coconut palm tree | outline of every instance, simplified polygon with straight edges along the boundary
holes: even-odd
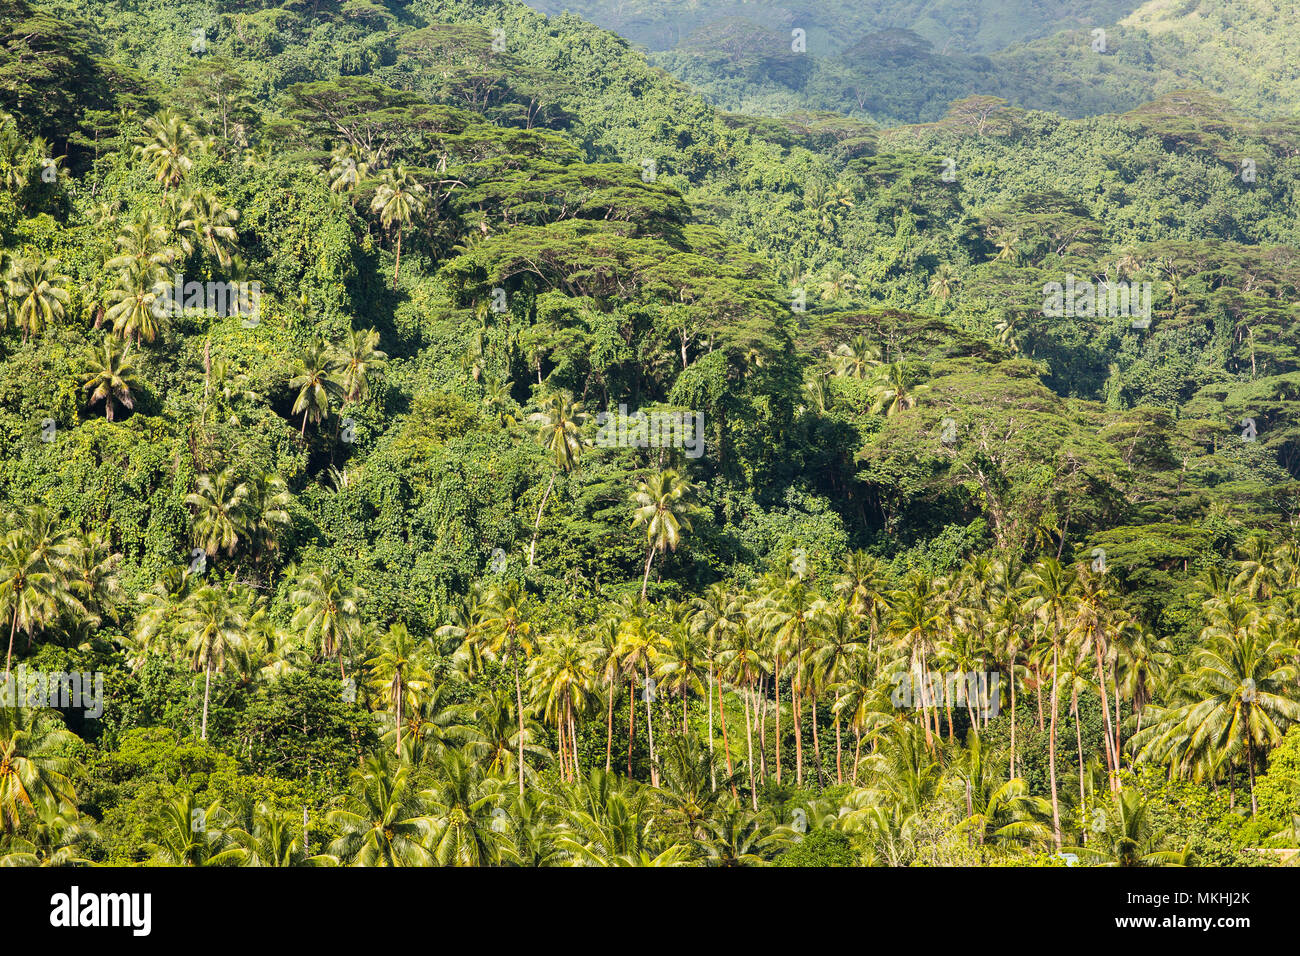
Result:
[[[368,398],[371,376],[383,371],[388,355],[377,348],[380,334],[372,328],[364,331],[350,330],[336,356],[337,375],[344,402],[361,402]]]
[[[142,161],[166,193],[176,189],[190,172],[193,166],[191,155],[201,150],[202,143],[192,126],[175,111],[166,110],[144,121],[144,136],[135,149],[135,156]]]
[[[65,601],[65,587],[60,565],[61,554],[57,550],[52,554],[42,545],[28,522],[14,519],[0,537],[0,609],[9,623],[9,636],[4,675],[5,682],[9,679],[15,634],[20,630],[27,634],[30,642],[31,635],[57,616],[60,607]]]
[[[1209,606],[1210,623],[1201,633],[1202,644],[1193,651],[1191,667],[1179,683],[1191,703],[1169,710],[1161,722],[1133,738],[1134,745],[1141,747],[1139,758],[1163,760],[1195,768],[1193,776],[1202,776],[1202,768],[1230,765],[1243,756],[1248,770],[1253,814],[1257,809],[1255,790],[1255,765],[1279,742],[1289,725],[1300,720],[1300,703],[1293,698],[1297,674],[1295,645],[1238,596],[1221,607]],[[1209,761],[1196,759],[1207,754]]]
[[[595,686],[597,649],[593,644],[581,641],[572,633],[564,631],[543,642],[540,654],[529,664],[527,674],[535,696],[541,700],[544,719],[556,725],[562,778],[576,780],[581,775],[577,745],[577,715],[582,713]]]
[[[107,336],[100,348],[91,351],[87,360],[88,370],[80,375],[82,391],[89,392],[88,405],[94,405],[103,401],[106,421],[113,421],[115,404],[132,411],[134,407],[132,389],[135,384],[136,361],[129,353],[129,346],[113,336]]]
[[[932,277],[928,287],[930,295],[942,302],[947,302],[951,297],[959,284],[959,279],[951,265],[943,262],[938,268]]]
[[[394,289],[397,285],[404,232],[420,219],[428,207],[427,188],[400,164],[394,168],[384,170],[381,180],[371,203],[370,212],[378,214],[383,228],[396,231],[396,252],[394,278]]]
[[[418,713],[421,696],[429,687],[434,679],[423,664],[421,651],[424,645],[416,643],[405,625],[399,622],[392,625],[380,639],[376,654],[366,662],[377,696],[388,704],[394,719],[397,756],[402,752],[402,733],[405,715]]]
[[[655,698],[651,682],[651,672],[657,667],[660,656],[667,650],[668,641],[659,631],[649,625],[645,618],[638,613],[625,618],[620,624],[618,642],[615,652],[620,672],[629,679],[629,739],[628,772],[631,776],[631,761],[634,738],[635,693],[634,688],[637,678],[641,678],[643,689],[642,697],[645,704],[652,785],[658,787],[658,770],[655,753],[651,704]]]
[[[873,400],[872,411],[878,413],[882,412],[888,417],[915,407],[917,393],[928,390],[930,386],[923,384],[911,384],[902,363],[895,362],[879,367],[872,381],[869,392]]]
[[[231,267],[233,251],[238,247],[238,237],[234,227],[240,217],[237,208],[227,206],[211,193],[204,191],[196,191],[185,198],[182,204],[177,230],[181,247],[187,256],[199,252],[205,253],[223,269]]]
[[[228,657],[238,650],[244,640],[248,619],[245,608],[222,587],[204,586],[190,595],[182,606],[175,633],[182,639],[193,670],[204,672],[205,686],[200,739],[205,741],[209,707],[211,679],[214,672],[223,672]]]
[[[21,823],[24,810],[32,812],[40,802],[49,801],[70,809],[75,806],[76,795],[69,776],[76,767],[67,754],[78,739],[58,722],[39,710],[20,706],[0,706],[0,834],[12,834]]]
[[[482,608],[482,617],[476,635],[484,651],[494,656],[512,670],[515,682],[518,729],[518,755],[517,772],[519,792],[524,793],[524,712],[521,675],[521,661],[533,653],[530,600],[517,581],[507,581],[493,587],[488,593]]]
[[[865,380],[873,369],[880,365],[881,352],[878,346],[862,334],[856,334],[849,341],[840,344],[830,358],[836,374]]]
[[[428,846],[433,823],[428,814],[428,795],[416,791],[409,765],[403,764],[394,767],[387,755],[368,757],[362,767],[354,773],[355,787],[342,808],[328,813],[327,822],[341,833],[330,845],[329,852],[345,865],[362,866],[430,866],[436,861]]]
[[[589,417],[580,403],[576,403],[571,392],[562,390],[548,394],[541,401],[539,410],[529,415],[527,419],[537,427],[536,440],[544,448],[555,467],[539,506],[529,551],[529,567],[534,566],[535,548],[543,512],[557,478],[561,472],[569,473],[581,459],[582,441],[579,430]]]
[[[296,361],[289,386],[297,391],[291,413],[303,415],[300,434],[304,436],[307,421],[320,422],[329,414],[331,398],[345,395],[337,357],[323,340],[318,340],[307,347]]]
[[[1068,848],[1082,860],[1095,865],[1115,867],[1184,866],[1190,862],[1187,848],[1180,851],[1169,848],[1165,833],[1156,825],[1152,817],[1150,804],[1141,792],[1133,787],[1114,793],[1107,808],[1105,832],[1100,839],[1090,840],[1087,846]]]
[[[154,821],[154,828],[159,834],[158,840],[147,845],[152,861],[167,866],[206,866],[228,848],[227,826],[230,816],[216,800],[204,807],[190,792],[185,792],[164,806]]]
[[[25,824],[23,836],[13,835],[0,848],[0,867],[63,867],[92,865],[92,861],[84,855],[83,845],[100,839],[91,819],[80,815],[76,810],[50,798],[39,798],[32,803],[34,817]]]
[[[23,342],[63,317],[69,298],[66,286],[70,280],[69,276],[59,271],[60,261],[55,258],[40,258],[29,256],[15,260],[9,270],[7,291],[18,327],[23,331]]]
[[[193,535],[195,543],[203,547],[207,555],[215,557],[221,550],[231,557],[250,528],[250,516],[248,506],[249,488],[247,483],[239,480],[232,467],[226,467],[214,478],[209,475],[200,475],[196,480],[195,491],[186,496],[185,503],[194,509]]]
[[[319,646],[324,657],[338,656],[341,678],[346,680],[343,657],[344,646],[351,652],[351,645],[361,632],[359,604],[364,596],[363,591],[329,568],[323,567],[315,571],[302,575],[289,598],[296,608],[290,625],[310,647]]]
[[[161,269],[175,260],[176,250],[169,245],[166,229],[157,221],[156,215],[151,209],[142,208],[128,221],[114,241],[116,255],[105,262],[103,267],[107,271],[126,271],[133,267],[149,269]]]
[[[1051,659],[1052,681],[1050,700],[1049,763],[1053,825],[1053,836],[1057,851],[1061,848],[1061,833],[1056,766],[1060,658],[1069,629],[1068,611],[1075,594],[1077,577],[1053,557],[1048,556],[1037,562],[1025,577],[1027,600],[1024,605],[1026,611],[1037,618],[1049,643]]]
[[[161,333],[164,321],[171,310],[180,304],[171,302],[169,288],[163,268],[150,263],[131,260],[119,274],[112,288],[106,294],[107,309],[104,317],[111,323],[114,334],[124,338],[134,337],[138,347],[143,341],[154,342]]]
[[[690,518],[693,511],[692,499],[695,489],[693,484],[672,468],[653,473],[640,482],[631,499],[634,509],[632,527],[645,526],[648,546],[640,600],[645,600],[651,563],[655,552],[675,551],[684,537],[684,533],[692,530]]]

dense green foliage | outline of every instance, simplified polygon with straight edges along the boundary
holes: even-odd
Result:
[[[1126,88],[1123,113],[1072,119],[955,88],[929,123],[885,130],[827,112],[764,118],[720,112],[616,37],[569,14],[548,19],[520,4],[466,0],[235,3],[0,0],[0,619],[7,633],[5,673],[99,673],[104,707],[0,706],[0,855],[6,863],[679,865],[1266,864],[1295,843],[1300,564],[1300,342],[1293,330],[1300,282],[1300,124],[1197,92]],[[1067,279],[1151,288],[1148,323],[1096,309],[1051,315],[1043,289]],[[623,406],[699,422],[702,446],[607,441],[605,417]],[[993,673],[1001,682],[930,700],[919,688],[933,675]],[[991,16],[968,46],[971,57],[1008,39]],[[906,27],[948,8],[916,3]]]

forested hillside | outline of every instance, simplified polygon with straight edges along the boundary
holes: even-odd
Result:
[[[1300,123],[1280,80],[1272,102],[1243,100],[1234,84],[1135,83],[1076,109],[1026,109],[962,79],[899,127],[805,107],[774,117],[722,111],[615,35],[574,15],[485,0],[255,2],[0,0],[0,620],[7,633],[0,719],[0,862],[18,865],[1271,865],[1292,860],[1300,809],[1300,225]],[[1044,4],[1006,70],[1039,81],[1028,51],[1071,76],[1059,4]],[[1009,3],[944,36],[967,58],[1005,47],[1025,12]],[[1197,40],[1204,21],[1148,6],[1121,27]],[[903,30],[944,21],[946,4],[892,4]],[[661,20],[624,13],[651,44]]]
[[[778,3],[737,0],[535,0],[531,5],[549,14],[571,10],[651,51],[652,61],[684,79],[723,108],[776,116],[803,109],[826,109],[887,124],[937,120],[950,101],[969,94],[998,95],[1023,108],[1051,110],[1071,118],[1130,109],[1165,93],[1188,87],[1213,89],[1243,106],[1271,116],[1294,115],[1300,92],[1292,65],[1298,52],[1293,5],[1281,0],[1148,0],[1085,0],[1071,3],[988,0],[958,3],[951,0],[788,0]]]

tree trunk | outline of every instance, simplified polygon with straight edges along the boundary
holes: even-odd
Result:
[[[521,685],[517,655],[511,655],[515,657],[514,664],[514,674],[516,687],[517,705],[518,743],[518,785],[520,797],[524,795],[524,754],[523,750],[524,742],[524,732]]]
[[[1054,842],[1057,852],[1061,850],[1062,840],[1060,823],[1056,768],[1056,748],[1058,701],[1058,650],[1054,645],[1053,662],[1053,673],[1050,710],[1049,751],[1049,768]]]
[[[396,291],[398,280],[398,275],[400,268],[400,263],[402,244],[403,231],[399,226],[397,238],[396,254],[394,278],[394,288]]]
[[[556,470],[552,475],[540,504],[536,519],[529,551],[529,568],[534,567],[535,548],[545,505],[553,488],[558,472]]]
[[[654,547],[652,543],[649,548],[646,561],[642,587],[640,595],[642,601],[645,601],[648,582],[648,577],[650,570],[654,552]]]
[[[745,709],[747,744],[747,763],[751,796],[751,801],[753,808],[757,813],[757,798],[754,773],[752,734],[751,704],[757,704],[753,700],[753,685],[742,689],[742,700],[745,705]]]
[[[841,716],[836,713],[835,719],[836,751],[837,784],[842,784],[842,755],[841,732]]]
[[[635,697],[634,676],[629,676],[629,739],[627,759],[627,775],[630,781],[632,777],[632,761],[634,737],[635,719]]]
[[[710,660],[708,684],[708,739],[710,759],[710,772],[711,790],[716,791],[716,771],[713,760],[714,750],[713,715],[712,707],[714,684],[714,663]]]
[[[16,606],[15,607],[12,620],[7,652],[4,676],[7,685],[11,669],[11,660],[15,634],[18,617],[18,610]]]
[[[718,693],[719,701],[719,717],[724,744],[724,751],[726,759],[728,778],[734,777],[733,767],[730,750],[729,741],[725,717],[725,703],[721,686],[720,684]],[[738,798],[735,785],[733,780],[731,786],[733,797]]]
[[[782,766],[781,760],[782,750],[781,736],[780,689],[779,683],[781,664],[779,653],[775,659],[774,682],[775,705],[774,718],[775,766],[775,773],[778,786],[781,782]]]
[[[645,674],[645,698],[649,752],[651,771],[651,782],[653,787],[658,787],[659,781],[654,747],[649,670],[647,660],[644,666]]]
[[[206,740],[206,729],[209,707],[211,668],[210,661],[205,668],[205,689],[202,718],[200,740]]]
[[[612,727],[614,704],[614,683],[611,679],[608,694],[607,731],[607,750],[606,773],[611,772],[612,764]]]

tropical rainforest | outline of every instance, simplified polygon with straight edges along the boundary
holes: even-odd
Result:
[[[475,0],[0,0],[0,839],[0,863],[16,866],[1283,866],[1295,860],[1300,817],[1300,105],[1283,63],[1300,35],[1277,3],[833,2],[811,5]],[[699,426],[697,445],[610,424],[642,413]],[[1081,308],[1048,309],[1043,291],[1062,284],[1092,290]],[[1105,306],[1120,286],[1148,297],[1138,318]],[[806,56],[788,44],[808,16]]]

